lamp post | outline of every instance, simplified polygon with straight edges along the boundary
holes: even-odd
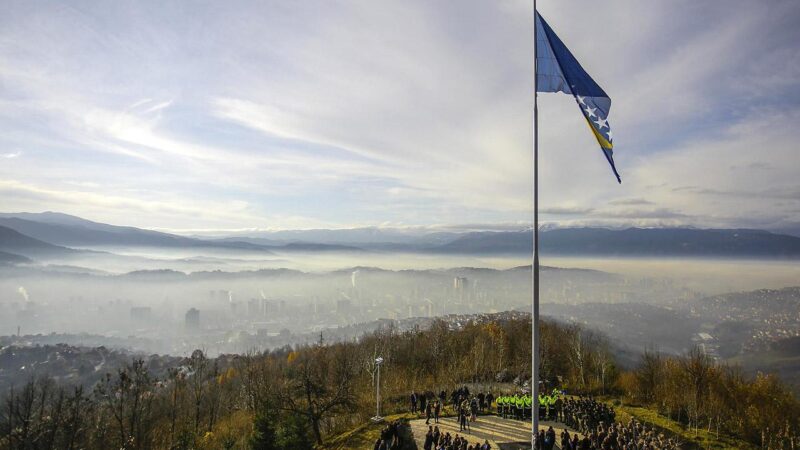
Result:
[[[376,398],[376,414],[371,420],[376,423],[383,421],[383,419],[380,414],[380,369],[384,361],[383,357],[379,357],[375,359],[375,364],[377,368]]]

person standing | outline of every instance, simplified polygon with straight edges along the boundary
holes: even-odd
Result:
[[[562,430],[561,435],[560,444],[560,448],[563,450],[570,450],[570,445],[571,445],[569,432],[566,430]]]
[[[437,425],[438,424],[442,406],[442,404],[439,400],[435,402],[434,411],[434,421]]]
[[[433,440],[433,432],[432,427],[429,427],[429,429],[425,436],[424,447],[423,445],[424,450],[432,450]]]
[[[461,408],[459,417],[460,427],[460,431],[467,431],[469,434],[469,423],[467,415],[467,411],[466,408]]]
[[[478,409],[479,407],[477,398],[473,397],[472,401],[470,403],[470,409],[471,415],[470,420],[474,422],[477,418]]]
[[[416,415],[417,411],[417,404],[418,400],[417,395],[415,391],[412,391],[410,398],[411,408],[411,413]]]
[[[556,434],[551,425],[547,431],[545,435],[544,445],[544,450],[553,450],[556,443]]]
[[[432,402],[427,402],[425,411],[426,417],[426,425],[429,424],[432,417]]]

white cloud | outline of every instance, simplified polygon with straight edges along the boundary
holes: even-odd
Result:
[[[51,209],[122,221],[135,209],[137,225],[177,229],[332,227],[388,223],[422,226],[434,224],[518,224],[531,220],[531,19],[529,2],[375,2],[354,0],[342,3],[243,2],[228,6],[96,2],[82,8],[12,3],[0,21],[0,147],[26,151],[1,154],[0,187],[21,194],[3,208],[36,210]],[[797,222],[796,141],[798,78],[796,22],[800,9],[793,1],[773,1],[769,7],[751,2],[647,2],[617,0],[591,3],[542,2],[542,12],[571,50],[612,97],[617,164],[625,184],[618,186],[571,99],[563,95],[540,95],[541,210],[544,220],[560,224],[689,224],[701,226],[777,226]]]

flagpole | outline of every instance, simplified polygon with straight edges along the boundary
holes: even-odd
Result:
[[[533,141],[533,238],[532,285],[532,342],[532,374],[531,385],[532,405],[531,418],[532,422],[531,441],[531,448],[535,450],[535,442],[538,431],[539,420],[538,416],[539,410],[539,287],[539,242],[538,209],[538,102],[537,69],[536,50],[537,46],[536,5],[536,0],[533,0],[534,18],[534,72]]]

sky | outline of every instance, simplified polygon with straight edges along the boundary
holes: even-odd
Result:
[[[252,229],[348,228],[365,226],[472,229],[514,229],[530,226],[532,211],[532,6],[530,1],[197,1],[87,1],[61,2],[0,0],[0,212],[57,211],[103,222],[193,234]],[[613,101],[609,121],[614,131],[615,160],[624,182],[618,185],[573,99],[563,94],[539,94],[540,210],[542,223],[552,226],[673,226],[759,228],[800,233],[800,13],[799,2],[722,0],[604,1],[540,0],[539,12]]]

